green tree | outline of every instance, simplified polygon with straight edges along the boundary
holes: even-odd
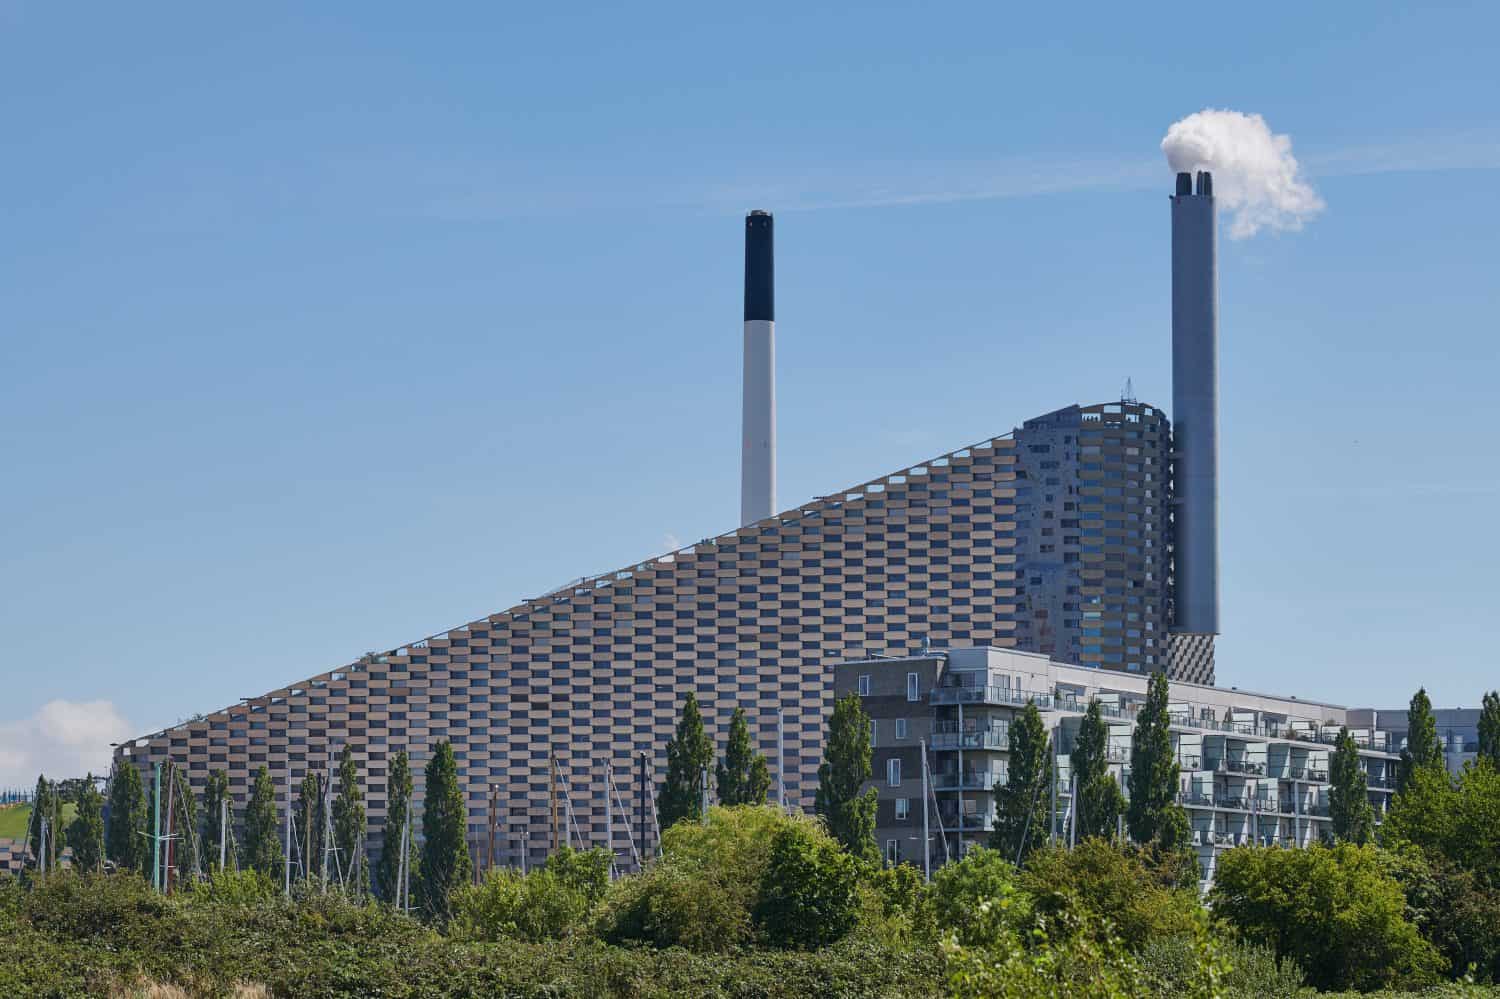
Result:
[[[424,915],[439,926],[445,926],[452,915],[451,892],[471,880],[472,864],[466,840],[467,810],[451,742],[445,740],[436,744],[431,759],[425,769],[424,806],[422,819],[423,833],[420,873],[417,883],[417,901]]]
[[[1015,888],[1017,870],[1011,862],[1015,855],[977,846],[968,850],[962,858],[944,865],[933,874],[930,901],[935,925],[942,934],[953,934],[961,945],[985,944],[994,927],[981,918],[982,904],[1001,899],[1008,900],[1007,914],[1012,925],[1031,924],[1031,897]]]
[[[109,788],[109,814],[107,826],[106,854],[120,869],[144,873],[150,857],[150,848],[146,837],[147,829],[148,802],[139,770],[133,764],[116,760]]]
[[[1368,796],[1366,775],[1360,764],[1357,746],[1347,727],[1341,728],[1330,765],[1329,812],[1334,836],[1337,840],[1361,844],[1368,842],[1372,837],[1374,826],[1374,814]]]
[[[103,816],[104,799],[96,787],[91,773],[77,793],[77,811],[74,819],[67,828],[67,842],[73,851],[72,864],[77,871],[94,874],[103,868],[105,830]]]
[[[713,747],[705,732],[695,695],[689,690],[684,700],[681,716],[674,738],[669,739],[666,749],[667,762],[665,779],[657,797],[658,820],[663,831],[682,819],[699,820],[702,816],[701,798],[703,775],[713,761]]]
[[[201,840],[206,861],[206,866],[210,873],[218,868],[221,844],[227,833],[226,826],[232,824],[232,802],[227,812],[223,805],[230,800],[228,775],[225,770],[210,771],[205,788],[205,801]]]
[[[855,925],[858,903],[856,868],[853,858],[832,843],[812,836],[804,826],[790,825],[783,828],[774,839],[753,912],[753,920],[767,942],[776,947],[816,950],[842,939]]]
[[[1191,830],[1185,811],[1177,802],[1179,770],[1170,735],[1169,683],[1165,673],[1153,673],[1149,680],[1146,700],[1138,714],[1131,747],[1130,799],[1126,813],[1132,839],[1143,844],[1156,844],[1164,850],[1177,850],[1189,840]]]
[[[284,857],[279,826],[275,787],[267,767],[262,765],[255,774],[250,795],[246,805],[244,817],[244,839],[241,845],[241,866],[257,872],[275,881],[284,877]]]
[[[1060,846],[1043,846],[1032,852],[1016,879],[1016,885],[1036,899],[1035,908],[1045,922],[1062,923],[1081,909],[1089,912],[1130,950],[1137,951],[1152,939],[1193,935],[1200,910],[1196,876],[1184,888],[1165,885],[1159,869],[1151,867],[1152,851],[1132,846],[1122,846],[1094,837],[1070,849]]]
[[[878,792],[872,787],[861,792],[862,787],[871,777],[870,721],[857,694],[851,694],[836,701],[829,721],[823,761],[819,768],[819,784],[815,797],[815,811],[825,819],[830,832],[854,858],[875,862],[879,856],[874,834]]]
[[[1009,757],[1005,783],[996,783],[993,790],[996,806],[994,827],[989,840],[990,847],[998,851],[1010,862],[1017,862],[1032,846],[1048,838],[1047,816],[1051,806],[1050,785],[1053,775],[1048,734],[1034,701],[1030,701],[1019,715],[1012,719],[1009,729]]]
[[[1500,771],[1500,691],[1492,691],[1483,695],[1481,715],[1478,724],[1479,756],[1489,761],[1494,768]]]
[[[1417,767],[1405,790],[1396,794],[1380,830],[1382,842],[1392,845],[1409,843],[1422,849],[1429,857],[1442,858],[1462,869],[1472,872],[1491,890],[1500,890],[1500,773],[1486,761],[1465,767],[1455,783],[1444,770],[1432,767]]]
[[[1118,818],[1125,805],[1118,783],[1108,764],[1109,729],[1104,720],[1100,703],[1095,698],[1090,703],[1081,724],[1069,759],[1078,799],[1076,811],[1079,838],[1096,837],[1110,839],[1116,835]]]
[[[1401,753],[1401,764],[1398,770],[1398,791],[1405,789],[1415,770],[1423,767],[1441,770],[1447,770],[1443,746],[1437,732],[1436,721],[1429,698],[1424,688],[1420,688],[1409,703],[1407,744]]]
[[[727,806],[747,804],[760,805],[765,803],[771,780],[765,755],[756,753],[752,745],[748,726],[743,709],[736,707],[733,713],[723,759],[716,767],[717,796],[720,803]]]
[[[400,750],[390,761],[386,785],[387,812],[382,835],[382,847],[375,874],[376,887],[381,898],[393,904],[397,899],[401,862],[401,847],[403,832],[410,815],[410,803],[413,787],[408,755],[405,750]],[[416,850],[411,850],[411,859],[417,858]]]
[[[174,838],[171,845],[171,856],[174,878],[179,886],[192,883],[196,876],[199,866],[197,833],[198,823],[197,804],[184,768],[173,766],[172,771],[173,801],[171,834]],[[165,823],[165,809],[162,816]]]
[[[293,855],[294,864],[300,858],[301,877],[308,879],[316,878],[322,873],[325,842],[325,811],[322,779],[315,771],[308,770],[299,785],[297,806],[295,814],[296,838]]]
[[[368,872],[365,866],[366,813],[359,781],[359,774],[352,747],[345,745],[340,756],[337,793],[332,807],[333,833],[338,860],[346,885],[362,895],[368,887]]]
[[[1389,875],[1376,848],[1345,843],[1330,847],[1315,845],[1305,849],[1242,847],[1220,854],[1210,900],[1213,912],[1247,942],[1273,946],[1279,958],[1291,957],[1305,970],[1310,984],[1325,992],[1352,988],[1364,991],[1396,986],[1415,988],[1435,983],[1447,963],[1406,917],[1406,901],[1400,884]]]
[[[28,841],[32,857],[40,865],[45,847],[45,865],[48,871],[55,869],[61,850],[57,841],[65,835],[61,822],[62,802],[54,783],[39,775],[33,796],[32,808],[28,826]]]

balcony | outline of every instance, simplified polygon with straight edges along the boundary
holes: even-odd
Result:
[[[1053,699],[1050,695],[1027,692],[1002,686],[937,686],[930,691],[930,704],[937,705],[973,704],[1016,706],[1024,707],[1028,702],[1035,702],[1038,708],[1045,710],[1051,708]]]
[[[981,729],[967,732],[942,732],[933,734],[930,745],[934,751],[954,751],[959,749],[973,751],[983,750],[994,751],[1008,751],[1008,729]]]
[[[938,773],[933,779],[935,791],[949,791],[964,790],[991,791],[996,784],[1004,782],[1007,776],[1004,772],[984,771],[970,771],[960,775],[953,771]]]

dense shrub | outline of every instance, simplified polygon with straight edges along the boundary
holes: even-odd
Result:
[[[1218,860],[1215,884],[1211,894],[1213,910],[1245,941],[1272,946],[1280,959],[1293,958],[1306,972],[1310,983],[1322,989],[1354,988],[1366,990],[1396,985],[1428,985],[1437,979],[1447,964],[1405,916],[1405,901],[1400,884],[1387,874],[1375,847],[1342,844],[1291,850],[1244,847],[1225,852]]]
[[[601,939],[616,944],[647,944],[658,948],[681,947],[697,953],[721,952],[748,945],[753,940],[753,928],[743,891],[729,887],[716,878],[702,878],[689,866],[663,862],[644,874],[617,882],[606,896],[596,924]]]
[[[1148,866],[1142,854],[1098,839],[1089,839],[1070,850],[1058,845],[1034,850],[1017,876],[1017,884],[1034,898],[1038,912],[1053,917],[1066,908],[1080,906],[1097,919],[1088,925],[1107,925],[1129,950],[1137,950],[1153,939],[1198,934],[1200,906],[1196,890],[1167,887],[1173,876],[1170,868]]]
[[[930,924],[941,932],[955,934],[960,945],[969,945],[987,942],[998,926],[999,909],[988,911],[981,909],[984,902],[1005,899],[1004,913],[1011,927],[1030,925],[1032,910],[1031,897],[1015,888],[1016,870],[998,851],[975,846],[961,860],[945,865],[934,874],[929,897],[931,912]]]
[[[516,938],[535,942],[566,937],[581,926],[590,908],[590,899],[583,891],[568,884],[554,871],[544,868],[525,874],[503,869],[491,871],[481,885],[460,887],[452,899],[453,919],[448,931],[455,939],[481,941]]]
[[[1013,888],[1010,895],[982,903],[969,935],[985,942],[966,946],[953,939],[946,946],[950,995],[966,999],[1031,999],[1037,997],[1116,999],[1159,994],[1162,985],[1108,928],[1108,924],[1084,910],[1038,917],[1036,926],[1025,934],[1017,927],[1024,922],[1008,911],[1016,896]],[[1187,938],[1187,945],[1176,953],[1171,995],[1205,999],[1218,995],[1222,966],[1211,943],[1202,936]]]
[[[820,822],[771,807],[712,808],[705,823],[681,822],[668,829],[663,838],[663,856],[645,875],[621,880],[606,895],[596,923],[601,938],[614,943],[646,943],[658,947],[681,946],[697,952],[723,951],[756,943],[758,933],[752,915],[759,903],[773,849],[785,831],[793,833],[820,857],[832,856],[825,851],[838,849]]]
[[[855,865],[851,857],[826,837],[819,839],[807,825],[789,825],[777,833],[760,885],[752,917],[765,943],[781,948],[818,949],[843,938],[855,925],[858,904]]]

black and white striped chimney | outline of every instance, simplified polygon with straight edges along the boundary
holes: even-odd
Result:
[[[770,517],[775,512],[776,458],[773,217],[768,212],[755,210],[746,217],[743,352],[741,525],[747,525]]]

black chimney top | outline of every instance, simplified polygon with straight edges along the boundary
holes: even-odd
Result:
[[[1192,177],[1190,173],[1186,172],[1178,172],[1176,175],[1176,196],[1187,196],[1192,194]]]

